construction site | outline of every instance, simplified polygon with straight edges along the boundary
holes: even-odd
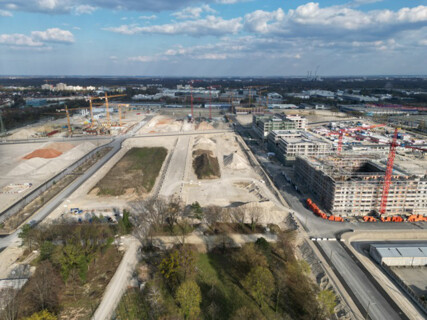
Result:
[[[363,216],[376,212],[380,213],[383,198],[384,184],[386,173],[386,167],[381,162],[381,155],[336,155],[324,157],[298,157],[295,164],[295,180],[299,186],[311,192],[316,202],[326,210],[336,215],[351,216]],[[427,177],[425,173],[418,174],[394,168],[387,197],[384,206],[387,210],[383,213],[387,215],[404,214],[427,214]]]

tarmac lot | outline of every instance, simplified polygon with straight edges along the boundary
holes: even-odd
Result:
[[[419,297],[423,296],[427,296],[427,267],[393,267],[392,269],[406,285],[410,287],[415,293]]]

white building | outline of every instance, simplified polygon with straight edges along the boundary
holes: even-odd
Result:
[[[295,123],[296,130],[297,129],[301,129],[305,130],[307,125],[307,120],[306,118],[299,115],[287,115],[286,118],[287,119]]]

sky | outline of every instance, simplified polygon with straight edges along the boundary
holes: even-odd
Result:
[[[232,76],[305,76],[309,72],[316,73],[320,76],[361,75],[427,75],[427,0],[318,0],[314,2],[302,0],[47,0],[0,0],[0,75],[80,75],[221,77]]]

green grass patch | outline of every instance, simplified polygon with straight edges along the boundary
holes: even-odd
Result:
[[[98,188],[98,195],[120,196],[126,193],[130,189],[138,193],[138,194],[147,193],[151,191],[155,183],[167,154],[167,149],[160,147],[131,148],[123,157],[107,174],[104,178],[99,181],[95,188]]]

